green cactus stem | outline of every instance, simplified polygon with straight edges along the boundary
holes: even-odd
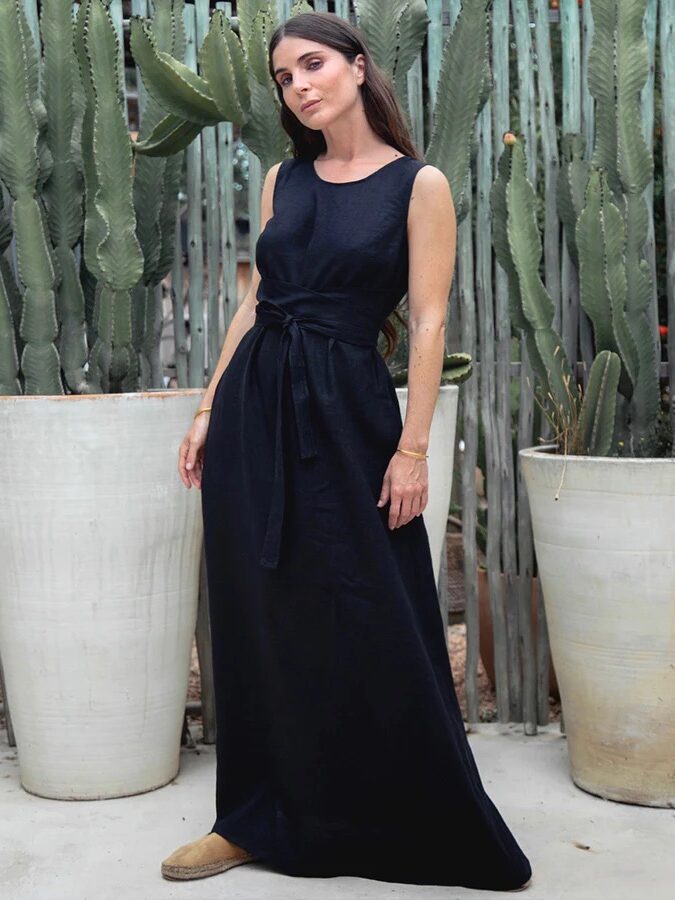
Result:
[[[16,241],[18,275],[24,290],[20,323],[20,336],[25,343],[20,356],[25,394],[63,394],[58,351],[55,342],[58,332],[55,292],[57,277],[39,198],[39,189],[52,170],[53,160],[44,140],[45,113],[43,104],[37,95],[37,53],[20,0],[5,0],[0,6],[0,93],[3,113],[0,117],[0,177],[13,199],[10,222]],[[0,351],[6,355],[1,367],[10,374],[13,364],[12,350],[7,337]],[[5,312],[4,331],[8,329],[9,321]],[[5,304],[10,303],[5,287]]]

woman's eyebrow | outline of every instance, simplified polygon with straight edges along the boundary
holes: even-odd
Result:
[[[321,55],[322,51],[310,51],[305,53],[304,53],[297,58],[297,62],[303,61],[306,57],[316,55]],[[284,71],[289,71],[284,67],[279,67],[274,70],[274,76]]]

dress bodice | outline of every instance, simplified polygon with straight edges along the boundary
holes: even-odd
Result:
[[[259,238],[256,248],[256,263],[262,279],[261,296],[279,302],[284,298],[268,296],[265,283],[268,278],[290,285],[300,286],[321,295],[337,294],[359,304],[377,330],[408,290],[408,269],[407,215],[413,182],[417,173],[426,163],[406,156],[391,161],[364,178],[342,183],[326,181],[318,175],[311,159],[284,159],[278,171],[274,190],[273,214]]]

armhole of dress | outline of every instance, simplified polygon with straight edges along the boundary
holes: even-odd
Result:
[[[279,186],[282,176],[285,177],[285,173],[286,163],[293,161],[287,158],[286,158],[282,160],[277,172],[273,191],[272,204],[272,215],[273,217],[276,213],[275,205]]]

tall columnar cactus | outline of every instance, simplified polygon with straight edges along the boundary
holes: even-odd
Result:
[[[44,52],[43,77],[47,125],[45,140],[54,161],[52,172],[45,182],[42,194],[46,205],[49,233],[60,278],[56,295],[57,317],[60,323],[58,346],[60,362],[67,388],[76,393],[88,393],[96,389],[88,382],[85,367],[88,355],[84,296],[73,249],[80,239],[83,223],[83,189],[80,154],[77,150],[83,107],[82,87],[73,45],[73,29],[71,8],[69,2],[45,2],[41,10],[41,32]]]
[[[537,274],[542,250],[534,219],[534,193],[526,177],[523,142],[510,135],[499,163],[499,175],[492,189],[496,255],[509,278],[513,324],[523,332],[536,375],[552,403],[557,422],[575,425],[578,452],[602,455],[620,451],[639,456],[653,455],[657,448],[657,426],[660,407],[658,371],[650,305],[653,295],[648,263],[640,256],[647,237],[647,212],[642,194],[653,173],[653,161],[642,134],[638,95],[648,74],[648,61],[642,25],[647,0],[594,0],[595,38],[589,59],[589,87],[597,102],[595,149],[590,163],[583,160],[584,142],[580,135],[568,134],[563,137],[563,160],[558,183],[558,212],[566,227],[569,252],[579,272],[581,304],[592,324],[596,354],[583,407],[579,413],[577,392],[559,336],[552,331],[553,304]]]
[[[39,17],[43,57],[39,57],[23,12],[23,0],[0,2],[0,393],[51,394],[135,390],[152,382],[149,360],[158,347],[156,287],[173,263],[176,205],[182,158],[137,160],[134,173],[132,146],[124,118],[122,82],[123,60],[106,0],[82,0],[73,23],[71,0],[43,0]],[[178,57],[183,54],[185,42],[182,15],[184,0],[154,0],[154,17],[147,25],[158,45]],[[143,133],[153,128],[163,112],[149,99],[141,127]],[[13,238],[16,244],[17,273],[3,253]],[[75,253],[79,244],[84,244],[78,270]]]
[[[132,390],[138,381],[138,357],[132,342],[131,292],[143,273],[144,261],[141,247],[135,233],[136,223],[132,195],[132,148],[123,113],[118,59],[119,47],[113,24],[106,7],[98,0],[84,0],[79,8],[75,37],[75,44],[85,91],[86,104],[83,125],[83,142],[91,137],[93,154],[84,169],[86,190],[86,214],[84,234],[84,251],[87,268],[95,275],[99,283],[94,319],[97,335],[90,357],[90,363],[104,388]]]
[[[24,343],[20,354],[26,394],[63,393],[58,352],[54,342],[58,333],[55,294],[57,275],[39,191],[53,166],[53,159],[44,139],[46,112],[38,92],[37,53],[25,16],[21,0],[4,0],[0,6],[0,178],[12,197],[11,225],[16,241],[18,273],[24,291],[18,335]],[[7,320],[8,288],[4,269],[2,295],[4,327],[4,345],[0,348],[6,355],[3,364],[5,385],[11,392],[17,381],[18,372],[11,372],[16,346],[11,346],[12,331]]]

